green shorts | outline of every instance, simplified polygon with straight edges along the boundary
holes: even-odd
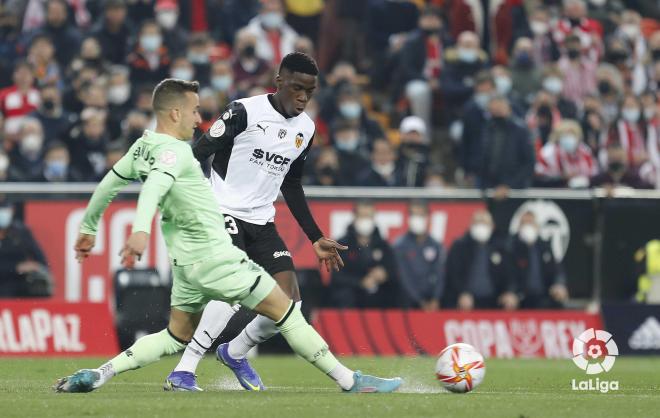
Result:
[[[229,244],[218,253],[193,264],[181,266],[172,266],[173,280],[171,295],[171,307],[187,312],[194,313],[202,311],[207,303],[212,300],[218,300],[226,302],[232,305],[238,303],[250,309],[254,309],[272,290],[276,285],[275,280],[261,267],[249,259],[245,252],[234,246]]]

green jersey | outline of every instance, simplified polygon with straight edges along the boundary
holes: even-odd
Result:
[[[144,135],[133,144],[129,150],[103,179],[91,199],[85,214],[80,231],[89,234],[96,234],[98,221],[106,207],[120,189],[131,181],[139,180],[144,183],[138,201],[136,218],[133,227],[133,232],[142,231],[150,233],[151,223],[157,206],[162,214],[161,227],[165,241],[174,265],[185,265],[192,264],[218,252],[221,245],[231,244],[231,239],[225,229],[223,216],[218,209],[218,205],[209,183],[203,174],[199,162],[194,158],[190,145],[169,135],[146,131]]]

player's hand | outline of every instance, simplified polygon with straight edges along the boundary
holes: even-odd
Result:
[[[322,237],[312,244],[317,257],[319,260],[319,264],[322,269],[324,264],[328,273],[332,270],[339,271],[344,265],[343,261],[338,251],[339,250],[343,251],[348,249],[348,247],[328,238]]]
[[[135,266],[136,257],[139,261],[148,244],[149,236],[146,232],[139,231],[132,234],[127,241],[120,253],[122,258],[121,263],[126,269],[131,269]]]
[[[558,283],[559,284],[555,284],[550,287],[549,292],[552,298],[558,302],[562,302],[561,303],[565,302],[568,298],[568,292],[566,286],[562,284]]]
[[[95,235],[80,233],[74,246],[74,249],[76,253],[76,258],[80,264],[83,260],[88,257],[95,244]]]
[[[472,310],[474,306],[474,300],[473,296],[469,293],[463,293],[459,296],[457,304],[459,309],[463,310],[468,311]]]

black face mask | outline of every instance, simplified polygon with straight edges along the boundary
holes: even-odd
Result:
[[[610,61],[614,63],[619,63],[628,59],[628,54],[626,51],[620,50],[614,50],[610,52],[609,57]]]
[[[615,161],[608,163],[608,167],[609,171],[614,172],[620,172],[625,170],[625,167],[624,163]]]
[[[609,82],[605,81],[600,81],[598,84],[598,90],[601,95],[606,95],[610,93],[612,89],[612,88]]]
[[[568,49],[567,53],[569,58],[571,59],[575,59],[581,56],[581,51],[578,49]]]
[[[569,21],[572,27],[576,27],[580,25],[581,21],[581,19],[577,18],[570,18]]]
[[[202,110],[200,113],[201,116],[203,120],[211,120],[213,116],[213,112],[211,111]]]
[[[501,116],[493,116],[492,118],[492,122],[497,126],[505,125],[508,119],[507,117]]]
[[[424,36],[427,37],[434,35],[436,35],[441,31],[437,28],[422,28],[421,30]]]
[[[321,167],[318,171],[318,175],[321,177],[334,177],[336,174],[336,170],[329,166]]]
[[[243,57],[250,58],[254,57],[256,53],[255,46],[253,45],[247,45],[241,52],[241,54]]]
[[[651,51],[651,55],[654,61],[660,61],[660,49],[654,49]]]
[[[532,67],[533,63],[529,53],[525,52],[518,54],[515,58],[515,65],[520,68],[528,68]]]
[[[50,99],[45,99],[42,103],[43,108],[44,110],[49,112],[54,110],[55,108],[55,104],[54,100]]]

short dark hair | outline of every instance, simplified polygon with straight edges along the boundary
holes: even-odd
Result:
[[[293,52],[286,55],[282,60],[279,69],[280,74],[284,68],[292,72],[298,72],[315,76],[319,75],[319,69],[314,59],[308,55],[302,52]]]
[[[154,111],[159,111],[166,110],[174,102],[181,99],[186,92],[198,93],[200,87],[198,81],[188,81],[177,79],[168,78],[160,82],[154,89],[152,99],[152,106]]]

